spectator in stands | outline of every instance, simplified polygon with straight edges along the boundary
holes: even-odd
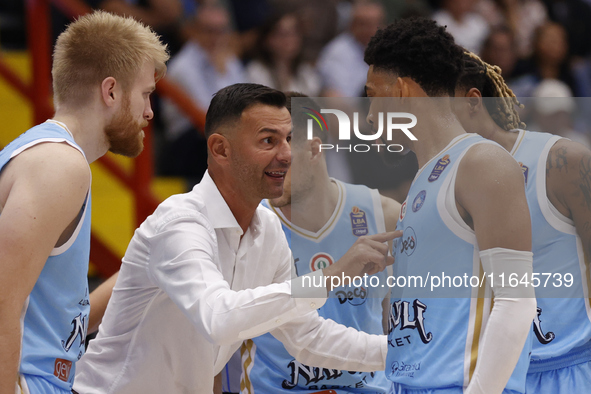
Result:
[[[509,28],[512,33],[516,48],[518,58],[528,58],[532,53],[532,48],[535,30],[548,20],[546,10],[543,4],[538,0],[481,0],[476,4],[476,9],[487,21],[491,27],[495,28],[501,26],[505,26]]]
[[[591,54],[591,20],[591,5],[589,1],[577,0],[542,0],[546,6],[550,20],[561,24],[566,30],[569,44],[570,54],[575,57],[585,57]]]
[[[298,91],[312,97],[319,96],[321,87],[320,78],[315,68],[302,60],[302,33],[298,17],[293,13],[287,13],[271,18],[262,29],[256,48],[258,49],[256,57],[247,66],[247,78],[250,82],[265,85],[281,91]]]
[[[572,91],[577,95],[577,84],[570,68],[568,43],[565,29],[559,24],[552,22],[547,22],[536,30],[534,41],[533,56],[529,59],[524,67],[527,72],[522,76],[510,83],[511,88],[517,97],[532,97],[535,89],[542,80],[547,79],[557,79],[567,84]]]
[[[215,5],[204,5],[199,8],[193,22],[186,28],[190,38],[180,51],[169,63],[167,79],[179,85],[194,101],[195,105],[205,111],[208,107],[213,94],[222,88],[245,80],[242,64],[232,52],[229,44],[231,30],[228,12],[222,7]],[[163,174],[188,177],[191,183],[198,182],[207,167],[206,158],[206,143],[203,137],[173,103],[168,100],[162,100],[162,114],[165,132],[166,147],[161,160]]]
[[[479,54],[483,43],[489,32],[489,27],[485,19],[479,14],[474,11],[475,0],[442,0],[442,8],[434,13],[432,17],[439,25],[447,27],[447,31],[454,36],[456,43],[473,52]]]
[[[501,69],[503,78],[506,80],[510,80],[516,65],[517,60],[517,53],[515,44],[511,30],[508,27],[500,26],[492,29],[489,35],[486,39],[483,44],[481,57],[485,62],[499,66]]]
[[[333,96],[357,97],[362,96],[367,74],[368,67],[363,60],[364,51],[370,39],[384,22],[384,11],[381,4],[373,2],[364,2],[353,5],[352,19],[348,30],[329,42],[319,56],[318,67],[328,95]]]
[[[547,132],[561,136],[584,145],[588,148],[591,147],[589,138],[585,134],[575,130],[573,119],[577,106],[571,90],[565,83],[555,79],[544,79],[533,92],[534,97],[533,102],[533,113],[531,129],[536,131]]]
[[[84,0],[93,8],[99,8],[109,12],[124,16],[130,16],[150,26],[159,34],[168,45],[171,54],[176,53],[180,47],[182,41],[180,29],[183,16],[186,12],[187,7],[190,7],[191,3],[186,0]]]

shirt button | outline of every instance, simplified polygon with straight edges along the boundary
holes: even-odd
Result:
[[[311,302],[310,305],[312,308],[316,308],[316,306],[315,302]]]
[[[278,318],[275,322],[275,323],[280,324],[281,322],[280,318],[279,320]]]

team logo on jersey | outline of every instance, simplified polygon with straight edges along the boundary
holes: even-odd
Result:
[[[355,287],[351,289],[347,290],[347,289],[337,291],[335,294],[339,301],[340,306],[341,305],[347,302],[354,306],[359,306],[364,304],[367,300],[368,292],[364,287],[360,286],[361,287]]]
[[[409,302],[400,300],[393,302],[389,314],[389,345],[393,347],[398,347],[405,346],[406,342],[410,345],[411,341],[409,337],[397,338],[393,338],[392,332],[400,325],[400,330],[412,329],[417,330],[420,338],[424,344],[428,344],[433,338],[432,332],[427,332],[424,322],[424,314],[427,309],[427,305],[415,298],[412,305],[413,319],[410,318],[411,306]]]
[[[417,237],[415,232],[412,227],[408,227],[404,229],[400,244],[401,245],[400,252],[404,252],[409,256],[413,254],[416,249],[417,245]]]
[[[548,332],[544,334],[543,329],[542,331],[540,316],[542,312],[542,309],[538,307],[537,310],[537,314],[534,319],[534,332],[539,342],[544,345],[549,343],[555,339],[555,334],[552,332]]]
[[[517,163],[519,164],[522,170],[525,179],[525,183],[527,186],[528,176],[529,168],[522,163],[522,162]]]
[[[406,206],[407,204],[406,199],[401,206],[399,218],[400,222],[401,221],[404,219],[406,212]]]
[[[80,337],[80,346],[84,346],[87,332],[88,319],[87,315],[82,316],[81,312],[80,314],[73,319],[71,323],[73,326],[71,333],[66,341],[62,341],[62,345],[65,351],[68,352],[75,342],[78,337]]]
[[[320,270],[326,268],[334,263],[334,259],[328,253],[320,252],[321,253],[317,253],[311,258],[310,263],[311,271],[315,271]]]
[[[423,190],[418,193],[413,202],[412,207],[412,212],[416,212],[421,209],[425,200],[426,196],[426,192],[427,191]]]
[[[441,174],[450,163],[451,161],[449,155],[446,154],[445,156],[438,160],[438,161],[435,165],[428,179],[429,182],[433,182],[437,180],[440,176]]]
[[[294,359],[289,362],[287,367],[290,372],[290,378],[282,381],[281,385],[283,389],[288,390],[304,387],[309,390],[324,390],[312,393],[315,394],[336,394],[336,391],[327,388],[332,387],[338,387],[339,382],[333,381],[343,376],[351,376],[360,380],[355,385],[350,387],[364,387],[364,383],[367,378],[373,378],[376,374],[373,372],[369,373],[349,371],[344,371],[336,369],[332,369],[309,366],[301,363]]]
[[[353,206],[350,216],[352,228],[353,235],[358,236],[363,236],[368,234],[368,230],[366,214],[363,210],[359,209],[357,206]]]

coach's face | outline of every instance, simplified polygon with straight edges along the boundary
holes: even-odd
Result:
[[[231,145],[230,169],[237,184],[244,193],[244,198],[251,199],[275,198],[282,195],[285,177],[291,163],[291,117],[286,107],[281,108],[260,104],[256,104],[244,110],[239,121],[236,126],[236,131],[229,140]]]

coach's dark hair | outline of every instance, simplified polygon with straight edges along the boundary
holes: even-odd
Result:
[[[464,70],[457,83],[458,88],[468,91],[472,88],[478,89],[484,99],[483,102],[488,112],[497,125],[506,130],[511,130],[526,126],[521,120],[516,108],[521,105],[512,91],[506,84],[502,76],[500,67],[491,65],[485,62],[477,55],[469,51],[465,51],[463,56]],[[497,98],[494,100],[485,98]]]
[[[305,108],[309,108],[317,112],[320,112],[320,106],[313,100],[306,95],[298,92],[289,91],[285,93],[287,100],[287,104],[286,106],[289,111],[292,118],[293,127],[292,140],[297,141],[302,141],[306,139],[307,133],[307,120],[312,118],[306,113],[311,112]],[[313,135],[324,141],[326,140],[326,130],[319,127],[317,123],[313,121]],[[298,104],[293,112],[292,98],[298,98]]]
[[[246,83],[238,83],[221,89],[213,97],[206,115],[205,130],[206,139],[224,124],[230,123],[239,119],[243,111],[252,105],[261,104],[277,107],[279,108],[286,107],[286,95],[282,92],[263,85]]]
[[[435,21],[423,18],[414,17],[398,20],[384,29],[380,29],[371,39],[365,51],[364,59],[367,64],[377,69],[394,73],[399,77],[409,77],[420,85],[423,90],[430,96],[448,95],[453,97],[455,90],[456,82],[462,71],[462,59],[463,49],[455,43],[453,37],[447,32],[445,27],[439,26]]]

